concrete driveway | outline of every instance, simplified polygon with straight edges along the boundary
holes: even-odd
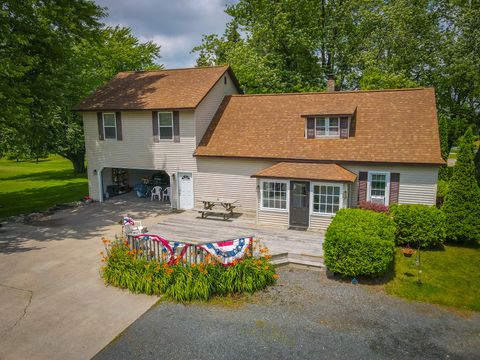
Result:
[[[127,202],[120,198],[103,204],[96,203],[83,207],[64,210],[39,219],[28,224],[5,224],[0,230],[0,359],[89,359],[155,303],[158,298],[132,294],[113,287],[106,287],[99,275],[100,255],[103,245],[100,240],[102,236],[112,237],[122,228],[116,223],[122,213],[129,212],[133,217],[142,219],[144,225],[155,224],[166,211],[156,202],[145,201]]]

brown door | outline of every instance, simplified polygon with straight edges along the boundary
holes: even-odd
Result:
[[[290,226],[293,227],[307,228],[309,224],[309,198],[310,184],[309,182],[295,181],[290,181],[290,207],[289,212],[290,220]]]

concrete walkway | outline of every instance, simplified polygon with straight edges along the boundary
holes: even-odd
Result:
[[[103,204],[96,203],[83,207],[64,210],[27,224],[4,223],[0,230],[0,359],[89,359],[107,344],[155,303],[159,298],[133,294],[113,287],[106,287],[99,275],[101,251],[103,247],[101,236],[113,237],[122,228],[116,223],[125,211],[147,224],[157,223],[167,210],[158,203],[147,200],[131,202],[121,198],[115,198]]]

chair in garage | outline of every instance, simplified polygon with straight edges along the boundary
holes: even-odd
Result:
[[[161,198],[162,200],[162,188],[159,186],[155,186],[152,188],[151,195],[151,200],[153,200],[156,196],[160,202]]]
[[[170,194],[171,190],[170,187],[167,187],[163,190],[162,195],[162,201],[166,201],[166,200],[170,201]]]

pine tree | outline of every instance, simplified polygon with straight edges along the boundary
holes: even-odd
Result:
[[[474,242],[480,240],[480,188],[476,180],[475,174],[473,134],[472,130],[469,128],[461,140],[457,160],[442,209],[446,216],[446,229],[448,241],[463,242]]]

